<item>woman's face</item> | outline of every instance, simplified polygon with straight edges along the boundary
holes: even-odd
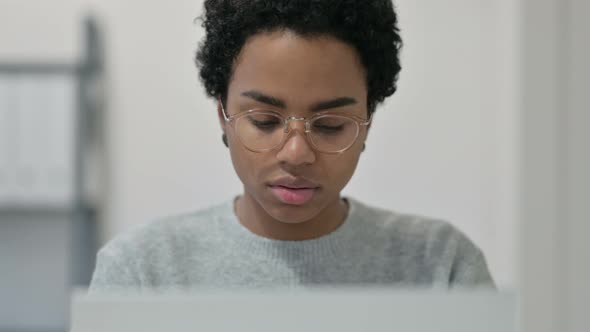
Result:
[[[229,86],[225,111],[229,116],[253,109],[271,110],[289,116],[309,118],[317,112],[318,105],[323,104],[321,112],[332,112],[367,119],[367,91],[364,68],[355,49],[333,37],[302,37],[290,31],[259,33],[248,39],[234,65],[234,71]],[[291,121],[289,135],[281,146],[267,152],[252,152],[241,143],[232,126],[224,123],[220,105],[218,105],[220,120],[227,136],[233,165],[244,186],[244,194],[250,202],[276,220],[285,223],[302,223],[316,217],[325,210],[339,205],[340,193],[354,173],[367,133],[368,127],[361,126],[357,140],[349,149],[339,154],[328,154],[316,151],[306,138],[303,121]],[[309,189],[294,189],[302,186]]]

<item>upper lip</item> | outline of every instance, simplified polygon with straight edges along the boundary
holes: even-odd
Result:
[[[268,183],[271,186],[281,186],[290,188],[294,189],[315,188],[319,187],[315,182],[310,181],[303,178],[293,177],[282,177]]]

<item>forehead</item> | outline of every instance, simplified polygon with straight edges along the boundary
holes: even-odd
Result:
[[[357,52],[353,47],[335,38],[328,36],[321,36],[305,37],[289,31],[277,31],[260,33],[250,38],[245,44],[235,62],[234,66],[233,75],[228,88],[229,96],[238,95],[247,90],[258,90],[286,101],[288,105],[301,106],[320,100],[345,96],[355,98],[361,103],[366,104],[366,84],[365,71]]]

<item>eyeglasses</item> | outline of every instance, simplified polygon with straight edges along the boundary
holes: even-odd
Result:
[[[360,128],[370,124],[372,116],[367,120],[354,116],[336,114],[318,113],[310,118],[289,116],[285,117],[277,112],[260,109],[249,110],[232,116],[227,115],[222,103],[220,102],[226,123],[232,123],[235,133],[243,145],[249,150],[255,152],[265,152],[270,151],[282,145],[290,134],[290,121],[305,121],[305,132],[308,140],[315,149],[320,152],[332,154],[342,153],[351,147],[359,136]]]

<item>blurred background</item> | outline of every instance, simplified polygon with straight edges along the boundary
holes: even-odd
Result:
[[[242,190],[233,170],[227,150],[222,144],[213,101],[206,98],[192,59],[204,32],[195,18],[202,13],[202,0],[165,2],[128,0],[0,0],[0,331],[66,331],[70,291],[75,287],[88,285],[98,247],[133,226],[168,215],[194,210],[229,199]],[[399,91],[378,109],[364,155],[345,194],[387,209],[443,218],[455,224],[483,249],[498,287],[522,293],[522,331],[588,331],[590,265],[587,258],[590,211],[589,92],[590,81],[589,2],[582,0],[469,0],[425,1],[395,0],[404,41]]]

